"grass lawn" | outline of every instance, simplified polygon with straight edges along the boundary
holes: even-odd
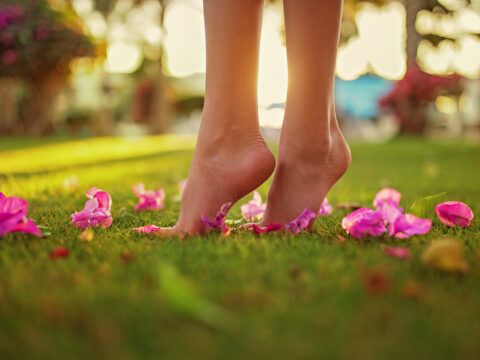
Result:
[[[134,141],[111,139],[33,141],[0,139],[0,191],[9,196],[20,196],[29,201],[29,216],[42,226],[46,237],[36,238],[22,234],[9,234],[0,240],[0,359],[183,359],[267,359],[480,359],[480,223],[477,217],[470,228],[448,228],[435,217],[429,234],[404,240],[391,239],[386,236],[359,241],[345,235],[339,224],[346,211],[335,209],[332,215],[317,220],[313,233],[292,236],[274,234],[257,237],[249,233],[239,232],[226,237],[215,234],[178,241],[136,234],[130,228],[150,224],[173,225],[180,210],[177,183],[187,175],[193,148],[193,138],[168,136]],[[464,201],[480,216],[480,145],[402,139],[385,144],[352,144],[353,163],[349,171],[328,195],[330,203],[359,202],[370,207],[376,192],[386,186],[397,188],[403,195],[401,205],[407,208],[418,198],[446,191],[445,200]],[[109,229],[94,228],[95,238],[90,242],[78,240],[79,230],[70,225],[70,214],[83,208],[86,190],[92,186],[100,187],[112,194],[114,223]],[[465,276],[441,273],[425,267],[418,259],[430,241],[447,236],[464,242],[465,257],[472,266]],[[167,195],[165,209],[158,212],[133,212],[137,200],[130,187],[141,181],[149,188],[165,187]],[[408,246],[413,257],[409,262],[386,256],[381,244]],[[71,250],[68,258],[51,260],[48,253],[60,244]],[[73,176],[78,178],[78,190],[65,188],[64,180]],[[228,218],[240,219],[240,204],[245,203],[250,196],[234,207]],[[269,183],[259,189],[265,198]],[[380,279],[369,287],[366,279]],[[342,244],[336,237],[342,233],[346,240]]]

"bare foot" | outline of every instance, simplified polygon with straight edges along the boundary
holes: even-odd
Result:
[[[285,223],[293,220],[299,216],[306,207],[318,213],[325,197],[330,189],[345,172],[350,164],[351,156],[349,148],[341,133],[335,120],[329,129],[323,135],[316,133],[311,139],[309,134],[305,134],[305,129],[286,128],[282,129],[277,166],[272,185],[269,192],[266,213],[261,223],[262,227],[272,223]],[[295,136],[297,129],[299,135]]]
[[[221,205],[228,202],[233,204],[262,184],[273,172],[275,165],[275,158],[266,145],[258,127],[253,130],[244,129],[242,119],[231,119],[240,125],[237,129],[230,128],[225,133],[218,128],[201,128],[187,183],[182,199],[182,206],[180,216],[176,226],[169,228],[163,228],[158,232],[162,236],[178,236],[204,234],[207,230],[200,217],[204,214],[210,219],[214,218]]]

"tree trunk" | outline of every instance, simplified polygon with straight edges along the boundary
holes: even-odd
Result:
[[[32,136],[42,136],[52,130],[55,116],[54,110],[54,105],[58,94],[61,89],[66,76],[54,71],[41,78],[30,81],[26,83],[27,89],[25,111],[23,119],[24,129],[25,135]]]
[[[0,110],[1,108],[0,117],[0,134],[3,135],[14,133],[16,132],[16,128],[18,125],[18,118],[16,98],[16,92],[18,81],[12,78],[5,78],[0,81]]]
[[[158,61],[158,67],[157,74],[152,87],[152,92],[151,94],[147,121],[150,133],[155,134],[160,134],[168,132],[170,130],[171,122],[171,104],[166,95],[167,81],[162,68],[163,57],[162,55]]]
[[[406,12],[406,45],[407,65],[416,64],[418,46],[421,39],[421,35],[417,31],[415,27],[416,17],[418,12],[426,7],[425,4],[425,0],[403,0],[405,6]]]

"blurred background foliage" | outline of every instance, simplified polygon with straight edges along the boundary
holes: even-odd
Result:
[[[134,136],[172,132],[194,133],[198,127],[203,102],[204,72],[204,53],[202,0],[3,0],[0,6],[0,134],[26,136],[63,135],[119,135]],[[389,1],[345,0],[342,20],[337,69],[336,92],[337,114],[345,133],[352,138],[380,140],[402,133],[438,136],[468,136],[478,139],[480,131],[480,0],[417,0]],[[266,135],[276,137],[282,120],[287,80],[281,1],[269,0],[266,5],[262,37],[259,83],[259,106],[260,120]]]

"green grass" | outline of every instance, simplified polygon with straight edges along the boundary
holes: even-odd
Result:
[[[343,234],[340,224],[345,212],[336,209],[331,216],[318,219],[312,234],[254,236],[248,233],[234,233],[227,238],[215,234],[178,241],[138,235],[130,228],[153,223],[164,225],[174,224],[179,211],[177,182],[187,176],[193,147],[193,139],[169,136],[133,142],[119,139],[66,140],[31,142],[24,140],[2,139],[0,149],[0,191],[10,196],[19,196],[29,200],[29,214],[47,235],[40,239],[21,234],[9,234],[0,240],[0,354],[2,359],[159,359],[241,359],[406,359],[478,359],[480,355],[480,224],[477,218],[469,229],[448,228],[434,218],[430,234],[401,241],[384,237],[360,241],[347,237],[343,244],[337,240],[337,234]],[[445,200],[462,200],[480,215],[480,146],[460,143],[448,143],[403,139],[384,144],[352,144],[353,162],[350,169],[328,196],[331,203],[358,202],[370,206],[376,192],[384,186],[396,187],[403,195],[401,205],[408,208],[416,198],[446,191]],[[79,241],[79,231],[70,225],[70,214],[83,208],[85,191],[92,185],[109,191],[113,198],[113,225],[107,229],[94,229],[95,237],[92,242]],[[418,258],[430,241],[444,236],[453,237],[464,243],[465,256],[471,265],[471,271],[463,276],[444,274],[423,266]],[[130,187],[141,180],[150,188],[164,187],[167,193],[166,208],[159,212],[133,212],[136,199]],[[374,295],[366,288],[364,278],[372,273],[381,273],[391,284],[382,295]],[[380,244],[408,246],[413,256],[410,262],[387,257]],[[69,258],[51,260],[48,253],[60,244],[70,250]],[[64,189],[64,178],[78,177],[78,191]],[[405,284],[414,283],[414,296],[405,296]],[[238,203],[228,217],[240,218]],[[259,188],[263,197],[268,192],[268,183]]]

